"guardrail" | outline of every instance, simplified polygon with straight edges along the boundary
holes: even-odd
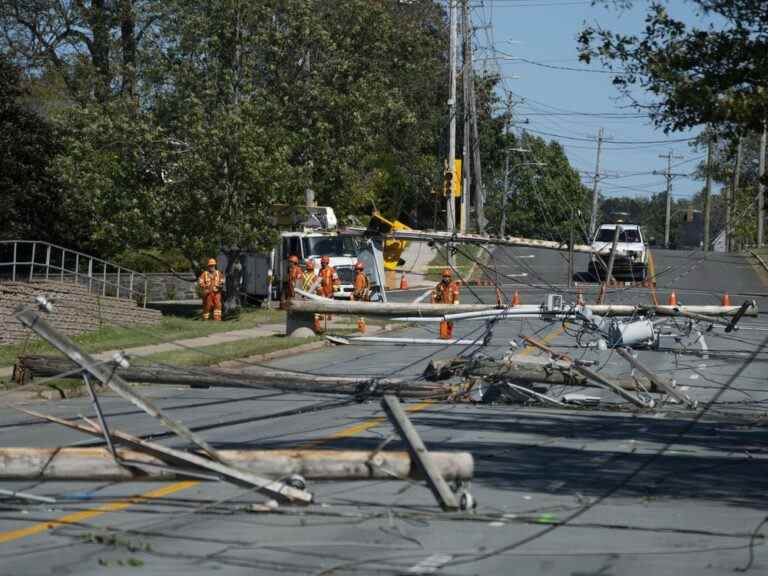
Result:
[[[135,300],[139,306],[146,307],[148,282],[146,275],[95,257],[46,242],[21,240],[0,241],[0,279],[14,281],[53,280],[63,282],[70,282],[85,287],[93,294]]]

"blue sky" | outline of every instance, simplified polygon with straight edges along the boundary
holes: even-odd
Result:
[[[624,12],[593,5],[589,1],[571,0],[471,0],[473,26],[477,27],[475,67],[493,70],[496,62],[504,78],[503,90],[512,91],[518,103],[515,108],[516,119],[529,121],[518,126],[563,137],[541,136],[559,141],[564,147],[572,165],[582,173],[582,181],[591,188],[595,168],[596,148],[595,138],[600,127],[604,128],[606,139],[603,148],[600,190],[606,196],[648,196],[665,190],[665,177],[652,174],[653,170],[664,170],[666,160],[657,157],[670,151],[683,158],[673,160],[673,172],[688,173],[704,158],[703,151],[696,151],[684,142],[669,142],[693,136],[698,132],[665,134],[651,125],[647,117],[639,117],[611,84],[611,75],[595,72],[603,70],[596,62],[588,67],[578,61],[576,37],[585,22],[598,23],[604,28],[623,33],[639,32],[642,28],[647,1],[638,0],[632,10]],[[668,2],[671,15],[693,24],[702,24],[689,3],[682,0]],[[686,177],[674,179],[673,197],[688,197],[701,188],[702,183]],[[569,67],[590,70],[594,72],[554,69],[509,58],[521,58],[549,66]],[[665,141],[658,144],[634,144],[648,141]],[[608,113],[612,116],[594,116]]]

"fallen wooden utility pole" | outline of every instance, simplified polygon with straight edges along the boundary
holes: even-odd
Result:
[[[654,401],[646,402],[626,392],[621,386],[604,376],[579,363],[566,354],[562,354],[555,351],[536,339],[528,336],[521,337],[529,344],[542,350],[550,354],[555,358],[569,362],[571,367],[582,374],[588,379],[601,385],[631,403],[639,407],[646,409],[653,408]]]
[[[310,502],[312,498],[311,494],[298,490],[279,482],[266,480],[238,470],[226,464],[213,448],[204,440],[180,422],[173,420],[166,416],[160,408],[134,390],[115,373],[115,369],[110,370],[77,347],[72,340],[57,331],[37,313],[30,309],[21,309],[16,315],[17,319],[63,353],[74,363],[83,368],[84,374],[90,374],[119,395],[158,420],[171,431],[201,448],[213,461],[197,456],[199,467],[217,470],[232,480],[251,485],[259,491],[281,499],[291,501]],[[169,451],[173,449],[158,445],[163,450]],[[109,433],[99,428],[99,434]]]
[[[490,305],[458,304],[459,305],[443,304],[399,303],[377,303],[357,301],[325,300],[302,300],[292,299],[286,303],[289,312],[327,314],[353,314],[359,316],[402,316],[406,315],[421,316],[442,316],[449,313],[478,311],[483,310],[492,310],[496,306]]]
[[[197,454],[172,448],[136,437],[124,432],[112,429],[110,433],[113,439],[141,451],[146,452],[160,459],[166,463],[191,467],[213,473],[228,481],[241,485],[252,487],[261,492],[281,500],[295,503],[308,504],[314,499],[311,493],[288,485],[276,480],[264,478],[225,462],[219,454],[219,461],[212,460]],[[84,426],[79,424],[52,416],[16,407],[17,411],[91,435],[102,437],[104,431],[94,423],[86,419],[88,426]],[[116,464],[132,466],[141,464],[130,461],[121,461]]]
[[[496,361],[492,359],[471,360],[461,357],[434,360],[430,362],[424,372],[425,379],[432,381],[442,380],[457,376],[468,378],[481,378],[488,383],[505,382],[511,381],[515,383],[561,385],[581,387],[595,387],[586,376],[575,371],[569,362],[558,360],[541,361],[531,357],[519,357],[513,356],[502,361]],[[625,390],[638,390],[659,393],[666,392],[657,387],[655,383],[646,377],[615,377],[610,381]]]
[[[741,308],[740,306],[698,305],[626,305],[606,304],[604,305],[587,305],[586,308],[588,308],[595,314],[609,316],[633,316],[639,314],[653,313],[659,315],[675,315],[681,312],[710,316],[732,316],[737,314]],[[745,311],[743,315],[754,316],[758,316],[758,305],[753,300]]]
[[[130,462],[130,467],[116,462],[106,448],[15,448],[0,448],[0,480],[11,481],[53,480],[58,481],[164,481],[198,476],[185,476],[182,471],[167,468],[163,459],[145,452],[128,448],[117,448],[117,454],[119,461]],[[269,478],[285,478],[297,474],[308,480],[350,480],[419,479],[422,475],[408,453],[400,451],[298,450],[219,450],[222,457],[242,470]],[[441,476],[448,480],[469,481],[473,475],[473,458],[468,452],[431,452],[432,460]]]
[[[91,374],[104,385],[109,387],[120,396],[129,401],[151,416],[157,419],[165,426],[180,436],[200,447],[211,456],[215,458],[215,452],[210,445],[191,431],[184,425],[167,417],[153,402],[144,398],[129,387],[115,372],[115,368],[109,369],[76,346],[73,341],[53,328],[42,316],[30,309],[23,309],[16,314],[16,318],[25,326],[29,328],[66,356],[75,364],[81,367],[86,374]]]
[[[568,244],[551,241],[509,236],[505,237],[497,237],[474,234],[409,230],[394,230],[380,236],[386,239],[392,239],[418,241],[433,241],[446,243],[486,244],[508,246],[535,248],[564,251],[570,250]],[[339,231],[339,235],[356,236],[367,236],[371,234],[370,229],[359,227],[349,227]],[[574,252],[591,254],[596,252],[590,245],[577,244],[572,247]]]
[[[403,398],[447,398],[451,393],[448,386],[430,385],[397,379],[373,379],[369,377],[341,377],[317,375],[275,370],[233,370],[205,367],[140,366],[134,365],[124,368],[107,362],[106,367],[127,382],[158,384],[236,388],[276,389],[281,391],[338,394],[355,394],[364,393],[378,396],[384,393],[391,393]],[[56,377],[79,380],[82,372],[72,371],[73,365],[68,359],[49,356],[24,356],[17,359],[16,372],[19,379],[42,377]]]
[[[448,486],[429,452],[396,397],[389,395],[384,395],[381,404],[393,426],[406,444],[412,459],[424,476],[428,485],[441,507],[445,510],[454,510],[460,508],[455,496]]]
[[[635,368],[641,372],[659,388],[667,393],[676,399],[684,405],[691,408],[695,408],[697,403],[679,390],[678,390],[673,382],[656,374],[644,365],[632,355],[631,351],[621,347],[616,347],[615,350],[620,355]]]
[[[523,307],[498,308],[491,305],[456,305],[434,304],[392,303],[348,302],[336,300],[294,300],[288,302],[289,312],[308,314],[351,314],[359,316],[384,316],[405,317],[409,319],[421,317],[438,317],[460,319],[456,314],[475,313],[465,318],[487,315],[489,317],[499,316],[514,319],[518,313],[539,313],[551,315],[573,315],[587,309],[598,315],[609,316],[634,316],[653,313],[661,315],[678,315],[688,313],[710,316],[733,316],[740,312],[741,306],[691,305],[680,306],[660,305],[588,304],[582,307],[573,307],[560,310],[547,310],[541,306],[527,305]],[[745,316],[758,316],[758,306],[752,301],[744,311]]]

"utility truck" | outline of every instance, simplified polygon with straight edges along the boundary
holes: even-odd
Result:
[[[377,271],[376,255],[364,240],[337,234],[337,219],[331,207],[303,207],[277,207],[273,225],[282,231],[277,246],[268,252],[245,251],[240,254],[240,292],[249,301],[259,303],[269,299],[279,299],[287,282],[288,256],[297,256],[303,269],[306,260],[313,260],[317,272],[320,268],[321,256],[328,256],[339,277],[341,284],[335,293],[335,298],[349,299],[353,289],[354,266],[359,259],[365,263],[367,272],[374,288],[384,284]],[[224,253],[220,257],[220,266],[226,270],[227,258]]]

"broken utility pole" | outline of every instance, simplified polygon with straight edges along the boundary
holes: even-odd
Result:
[[[653,408],[654,404],[653,400],[647,402],[626,392],[623,388],[608,378],[592,370],[583,364],[575,360],[568,355],[559,353],[532,337],[523,336],[523,340],[529,344],[548,353],[554,358],[568,362],[572,368],[582,374],[590,380],[613,392],[625,400],[641,408],[646,409]]]
[[[455,496],[448,486],[423,442],[396,397],[391,395],[384,395],[381,404],[391,422],[407,446],[412,459],[424,475],[429,487],[440,505],[445,510],[455,510],[460,508]]]
[[[201,477],[193,474],[185,476],[184,471],[168,467],[166,460],[150,453],[129,448],[117,448],[119,462],[130,462],[132,466],[124,466],[115,461],[110,452],[103,448],[15,448],[0,448],[0,480],[9,481],[53,480],[58,481],[160,481]],[[222,457],[242,470],[269,478],[286,478],[296,474],[307,480],[400,480],[421,478],[421,472],[407,452],[396,451],[308,450],[245,450],[220,450]],[[471,454],[464,452],[432,452],[430,456],[441,476],[448,480],[470,481],[473,474],[473,462]],[[203,479],[219,479],[215,476]]]

